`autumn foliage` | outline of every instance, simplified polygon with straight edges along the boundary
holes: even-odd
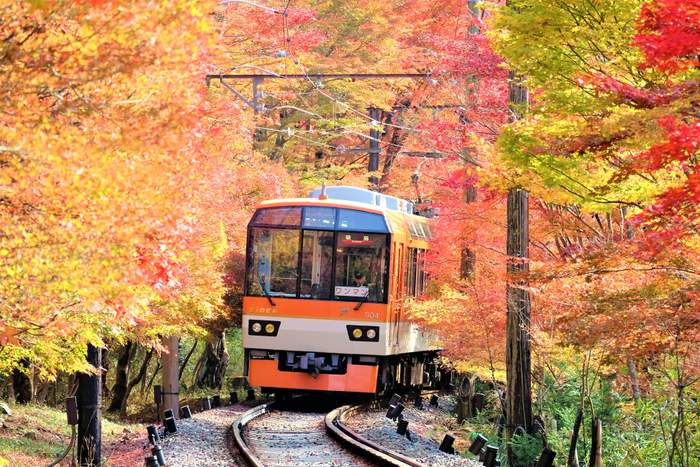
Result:
[[[517,282],[532,292],[533,306],[532,337],[536,361],[591,351],[613,371],[637,361],[642,386],[648,389],[665,377],[682,392],[700,377],[700,282],[698,274],[700,175],[698,167],[700,12],[697,2],[621,0],[561,3],[539,0],[474,3],[443,0],[386,2],[286,2],[275,12],[241,3],[75,2],[49,0],[0,6],[0,62],[2,105],[0,119],[0,374],[27,358],[48,376],[60,370],[82,370],[85,344],[133,338],[157,346],[158,336],[176,333],[198,335],[238,323],[246,223],[260,200],[301,195],[323,183],[369,187],[415,202],[422,213],[433,213],[434,247],[426,259],[432,280],[425,295],[410,305],[411,320],[441,335],[446,354],[460,368],[492,378],[503,378],[506,284]],[[505,264],[505,191],[520,186],[530,193],[530,276],[507,277]],[[274,79],[273,75],[328,73],[414,73],[421,77],[394,79],[326,78]],[[508,108],[508,66],[522,75],[530,94],[528,105],[519,109]],[[368,175],[370,133],[381,150],[377,171]],[[250,78],[220,78],[226,73],[268,75],[253,88]],[[260,105],[256,112],[229,89]],[[515,111],[524,117],[512,124]]]
[[[182,317],[194,324],[214,311],[205,306],[181,307],[190,294],[216,301],[217,281],[210,265],[194,264],[192,253],[197,250],[213,255],[217,231],[202,225],[204,185],[201,177],[211,164],[202,151],[203,116],[207,106],[202,82],[207,62],[206,48],[213,36],[205,12],[192,2],[175,6],[134,3],[115,7],[56,1],[37,6],[15,1],[1,6],[3,112],[0,121],[1,241],[0,292],[3,345],[2,372],[21,357],[40,362],[42,372],[82,368],[85,343],[134,332],[144,338],[162,326],[182,327]]]

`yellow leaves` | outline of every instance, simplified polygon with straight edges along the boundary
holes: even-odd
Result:
[[[134,305],[161,298],[143,272],[152,266],[134,264],[144,248],[166,243],[172,254],[164,259],[188,263],[186,247],[196,243],[194,227],[214,239],[215,258],[227,247],[214,221],[211,228],[196,224],[208,213],[198,202],[206,167],[199,158],[200,118],[204,105],[198,60],[209,45],[207,18],[195,1],[179,2],[184,14],[168,5],[138,1],[119,5],[120,13],[57,1],[52,12],[54,22],[16,41],[17,54],[2,63],[6,78],[0,85],[5,105],[0,121],[1,158],[0,171],[0,276],[0,297],[4,319],[7,307],[21,319],[36,326],[25,347],[47,363],[59,355],[101,331],[117,337],[137,325],[156,326],[166,318],[183,328],[200,319],[175,303],[167,315],[150,315]],[[28,6],[15,1],[16,5],[0,7],[0,21],[19,31],[32,30],[34,22],[42,23],[41,13],[17,14]],[[212,285],[219,269],[214,261],[197,265],[201,277],[180,291],[195,297],[203,286],[212,298],[222,290]],[[135,311],[131,320],[122,319],[110,311],[119,305]],[[186,281],[166,275],[172,285]],[[0,327],[6,343],[14,338]],[[65,364],[73,370],[80,366],[73,360]],[[200,31],[197,36],[184,34],[191,29]]]
[[[46,9],[48,1],[46,0],[27,0],[31,6],[33,11],[34,10],[42,10]]]

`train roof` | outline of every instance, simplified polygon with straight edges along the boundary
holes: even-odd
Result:
[[[387,215],[389,211],[399,213],[414,219],[428,222],[428,218],[412,214],[413,202],[359,188],[349,187],[326,187],[326,199],[319,199],[321,189],[312,191],[309,198],[290,198],[264,201],[260,203],[259,208],[279,206],[322,206],[342,208],[348,208]]]
[[[326,187],[326,196],[330,199],[337,199],[362,203],[385,208],[391,210],[413,215],[413,203],[409,201],[364,189],[354,187],[338,186]],[[309,193],[309,198],[319,198],[323,188],[318,188]]]
[[[338,208],[351,209],[379,214],[385,218],[390,231],[395,233],[402,232],[410,236],[415,240],[424,240],[430,237],[430,232],[428,228],[429,219],[406,211],[409,206],[397,202],[409,203],[412,210],[412,203],[393,197],[357,188],[347,187],[327,187],[326,198],[319,199],[320,190],[315,190],[310,193],[313,197],[307,198],[294,198],[263,201],[258,208],[267,208],[289,206],[320,206]],[[421,228],[415,221],[426,226]],[[342,190],[335,190],[335,188],[342,188]]]

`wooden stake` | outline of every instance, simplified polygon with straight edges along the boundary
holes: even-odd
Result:
[[[570,466],[571,467],[579,467],[578,458],[577,448],[573,447],[573,455],[572,462]],[[573,436],[573,431],[569,429],[569,439],[570,443],[571,443]]]
[[[602,463],[602,421],[598,420],[596,437],[597,435],[597,450],[595,463],[595,467],[601,467]]]

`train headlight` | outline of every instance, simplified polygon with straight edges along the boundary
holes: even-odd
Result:
[[[380,329],[379,326],[347,325],[347,330],[349,341],[374,342],[379,342],[379,333]]]
[[[257,337],[273,337],[277,336],[279,331],[281,322],[280,321],[266,320],[258,320],[257,319],[249,321],[248,330],[249,335],[254,335]]]

